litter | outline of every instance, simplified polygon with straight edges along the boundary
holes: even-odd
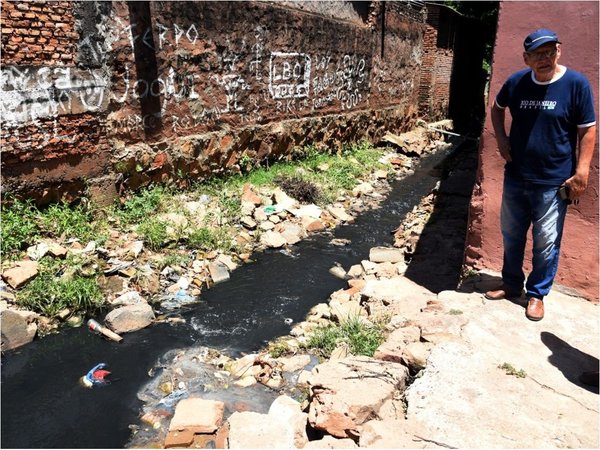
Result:
[[[109,370],[103,370],[107,367],[107,363],[99,363],[87,372],[87,374],[81,378],[82,384],[86,387],[90,388],[108,385],[111,382],[105,378],[111,374]]]
[[[96,331],[100,333],[113,341],[120,342],[123,338],[116,333],[106,327],[103,326],[93,319],[89,319],[87,323],[88,327],[92,331]]]

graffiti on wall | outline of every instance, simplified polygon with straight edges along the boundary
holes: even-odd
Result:
[[[234,43],[227,38],[218,45],[201,36],[196,25],[182,26],[156,23],[155,27],[134,35],[132,26],[115,20],[121,25],[113,30],[104,43],[93,48],[93,57],[103,61],[109,52],[117,48],[122,53],[124,44],[129,46],[130,60],[121,63],[122,71],[109,73],[107,69],[81,69],[73,67],[3,67],[0,73],[0,104],[4,123],[14,127],[32,123],[41,118],[54,118],[63,115],[91,112],[108,112],[109,104],[118,105],[113,111],[129,106],[127,115],[109,114],[108,128],[117,133],[137,133],[159,121],[175,133],[215,125],[226,115],[235,117],[242,123],[253,123],[273,117],[306,115],[321,110],[351,110],[365,105],[368,98],[370,65],[367,58],[357,54],[328,52],[322,55],[303,51],[280,51],[267,49],[269,28],[256,26],[247,38]],[[133,48],[136,42],[155,49],[162,65],[155,80],[136,76]],[[143,97],[160,97],[160,111],[145,116],[131,112]],[[180,49],[178,55],[192,53],[195,57],[178,66],[172,55],[172,49]],[[90,41],[83,39],[79,44],[90,46]],[[205,53],[193,53],[198,47]]]

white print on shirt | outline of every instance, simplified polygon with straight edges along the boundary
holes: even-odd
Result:
[[[522,100],[520,104],[520,109],[537,109],[552,110],[556,108],[557,101],[543,100],[545,101],[537,100]]]

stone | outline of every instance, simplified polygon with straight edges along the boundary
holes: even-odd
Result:
[[[233,360],[227,363],[226,369],[235,377],[241,377],[247,375],[251,367],[253,367],[258,356],[257,354],[250,354],[236,360]]]
[[[428,300],[435,297],[433,293],[415,283],[407,278],[401,276],[389,279],[368,280],[360,293],[370,301],[381,300],[383,304],[391,307],[388,312],[395,314],[401,314],[409,318],[420,316],[422,308],[426,306]]]
[[[224,264],[231,272],[237,268],[237,263],[234,262],[231,256],[223,254],[221,254],[216,258],[216,262]]]
[[[1,338],[0,345],[2,351],[14,349],[31,342],[34,338],[37,332],[37,325],[29,319],[27,315],[23,315],[16,311],[7,309],[0,311],[0,326]],[[35,313],[27,312],[31,314],[35,315]]]
[[[411,429],[417,428],[410,423],[410,429],[406,429],[409,424],[406,420],[370,420],[362,426],[359,439],[359,448],[377,448],[381,449],[386,448],[390,449],[397,448],[425,448],[426,441],[416,441],[414,437],[416,433]]]
[[[279,248],[284,246],[287,242],[285,238],[279,233],[274,231],[268,231],[260,236],[260,240],[261,244],[265,245],[271,248]]]
[[[278,226],[278,230],[285,240],[288,245],[292,245],[297,243],[303,238],[307,236],[304,230],[301,225],[293,223],[287,221]]]
[[[241,201],[244,202],[248,202],[253,204],[254,205],[258,206],[262,204],[262,201],[259,195],[253,190],[251,185],[247,184],[246,183],[243,187],[243,193],[242,191]]]
[[[37,276],[39,265],[36,261],[23,260],[16,263],[16,265],[9,269],[5,270],[2,274],[3,279],[14,289],[18,289]]]
[[[181,431],[170,431],[168,432],[164,442],[164,448],[184,448],[188,447],[193,443],[195,434],[191,431],[187,430]]]
[[[49,244],[48,242],[48,253],[54,257],[58,258],[63,259],[67,256],[68,252],[68,249],[54,242],[50,242]]]
[[[342,303],[337,300],[332,300],[329,304],[331,311],[331,315],[336,321],[340,323],[345,322],[349,320],[356,319],[362,315],[363,315],[362,309],[360,303],[357,301],[350,300],[346,302]]]
[[[406,345],[402,351],[401,357],[404,364],[415,371],[421,370],[426,367],[428,358],[434,345],[429,342],[419,342],[412,342]]]
[[[358,448],[356,443],[352,439],[348,438],[337,439],[336,437],[326,435],[321,439],[308,442],[304,447],[306,449],[349,449]]]
[[[111,303],[113,306],[117,306],[132,305],[142,303],[147,303],[140,295],[137,291],[130,291],[123,294],[114,299]]]
[[[301,223],[302,227],[308,232],[318,232],[322,231],[326,229],[325,225],[318,219],[315,219],[311,217],[307,216],[303,217],[302,216]]]
[[[372,262],[377,263],[392,262],[390,263],[405,262],[404,251],[397,248],[381,247],[372,247],[369,252],[369,260]]]
[[[310,204],[308,205],[302,205],[297,208],[289,208],[288,211],[296,217],[311,219],[319,219],[322,213],[322,209],[314,204]]]
[[[27,255],[30,259],[35,261],[39,260],[48,253],[49,249],[49,246],[45,243],[43,242],[36,245],[28,247],[27,250]]]
[[[346,212],[344,208],[339,207],[329,206],[327,210],[334,218],[343,222],[350,222],[354,220],[354,218]]]
[[[254,375],[248,375],[242,377],[234,382],[233,384],[239,387],[245,388],[254,385],[258,383]]]
[[[383,362],[363,356],[355,356],[340,360],[328,362],[314,367],[308,380],[310,386],[311,400],[309,411],[309,422],[312,427],[337,437],[352,437],[358,434],[358,427],[371,418],[376,417],[379,410],[385,401],[393,397],[396,391],[401,391],[405,388],[408,376],[408,369],[403,365],[391,362]]]
[[[271,221],[267,219],[266,221],[260,223],[259,228],[264,231],[269,231],[274,229],[275,228],[275,224]]]
[[[279,357],[274,360],[282,364],[282,370],[285,372],[295,372],[302,369],[308,365],[311,361],[310,355],[304,354],[302,355],[296,355],[288,357]]]
[[[146,303],[142,303],[133,305],[124,306],[111,311],[106,315],[105,320],[110,329],[117,333],[123,333],[135,331],[146,327],[151,324],[155,317],[152,307]]]
[[[252,230],[256,229],[257,225],[257,222],[250,217],[248,216],[244,216],[240,221],[243,226],[248,229]]]
[[[306,430],[307,422],[307,413],[302,412],[300,403],[293,399],[285,395],[281,395],[273,401],[268,411],[268,415],[278,421],[282,421],[287,424],[287,428],[293,435],[293,447],[298,448],[303,448],[308,441]]]
[[[353,278],[360,278],[363,274],[364,273],[362,265],[358,264],[356,264],[351,266],[347,273],[348,277]]]
[[[267,215],[262,208],[257,208],[254,212],[253,216],[255,220],[259,222],[263,222],[268,220],[268,216]]]
[[[274,414],[262,414],[248,411],[240,412],[235,412],[228,418],[229,434],[227,441],[227,448],[246,448],[250,449],[267,448],[296,448],[295,442],[306,442],[307,438],[303,441],[302,432],[298,429],[301,422],[301,416],[297,416],[291,424],[286,421],[291,417],[289,411],[283,416],[276,415],[284,410],[284,405],[276,406]],[[306,419],[303,420],[304,428],[306,427]]]
[[[336,265],[337,266],[334,266],[329,269],[329,273],[338,278],[343,280],[347,278],[347,274],[345,270],[341,267]]]
[[[195,433],[213,433],[220,427],[223,421],[224,407],[224,403],[220,401],[201,399],[203,398],[186,398],[178,402],[172,419],[169,426],[169,431],[179,431],[186,430]]]
[[[226,265],[220,262],[216,261],[217,262],[210,262],[208,265],[209,272],[212,280],[214,284],[229,280],[230,276],[229,271]]]
[[[363,182],[358,185],[352,189],[352,194],[357,197],[363,195],[369,194],[369,193],[373,192],[374,188],[371,184],[366,182]]]
[[[288,210],[292,208],[296,207],[298,202],[283,191],[279,188],[275,189],[273,194],[275,203],[279,208]]]

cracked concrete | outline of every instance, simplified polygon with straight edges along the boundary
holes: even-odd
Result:
[[[525,299],[491,301],[484,298],[482,293],[500,279],[497,274],[483,273],[466,281],[460,291],[443,291],[437,296],[447,307],[462,311],[469,322],[463,327],[460,339],[439,344],[433,349],[423,374],[407,390],[407,429],[424,429],[413,440],[415,447],[480,448],[599,448],[598,389],[581,384],[577,378],[582,371],[598,370],[599,305],[554,290],[546,299],[546,316],[541,322],[531,322],[525,318]],[[525,373],[524,377],[508,374],[503,363]]]

